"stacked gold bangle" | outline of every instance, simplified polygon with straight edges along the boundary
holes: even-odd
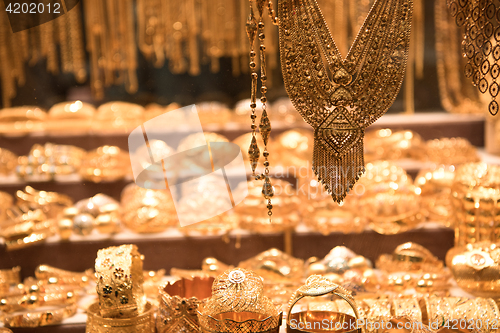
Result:
[[[144,333],[155,333],[155,320],[153,308],[150,302],[146,302],[143,314],[128,318],[105,318],[100,315],[99,303],[93,303],[87,310],[87,314],[86,333],[135,333],[139,332]]]
[[[83,160],[79,169],[79,173],[83,178],[94,182],[109,181],[115,181],[123,178],[131,172],[129,153],[124,152],[119,148],[115,146],[103,146],[87,153],[84,160]]]
[[[47,117],[45,110],[35,106],[21,106],[17,107],[5,108],[0,111],[0,133],[11,136],[16,136],[25,135],[31,132],[43,130],[43,122]]]
[[[27,178],[35,176],[42,176],[52,180],[56,176],[73,174],[78,170],[86,154],[85,150],[74,146],[66,145],[56,145],[51,143],[47,143],[43,146],[36,144],[34,145],[27,156],[20,156],[18,160],[18,166],[16,170],[17,174],[20,178]]]
[[[92,304],[87,311],[87,320],[86,333],[110,333],[155,332],[155,323],[153,307],[146,299],[143,289],[144,274],[142,270],[142,258],[135,245],[130,244],[98,250],[95,266],[97,282],[97,291],[99,298],[99,302]]]
[[[7,211],[7,215],[10,217],[10,221],[2,226],[0,233],[0,237],[4,238],[5,245],[8,251],[18,249],[44,241],[46,238],[54,233],[54,224],[52,220],[47,220],[45,214],[39,209],[23,211],[18,207],[12,207]]]

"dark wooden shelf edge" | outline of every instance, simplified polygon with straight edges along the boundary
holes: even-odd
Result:
[[[236,248],[237,238],[232,236],[227,244],[221,237],[185,237],[177,239],[140,239],[132,241],[138,246],[140,252],[145,256],[144,269],[151,270],[166,269],[168,273],[172,267],[187,269],[199,269],[204,258],[209,257],[214,257],[228,264],[234,265],[255,255],[271,248],[284,249],[284,238],[282,234],[252,234],[241,236],[240,247]],[[394,235],[381,235],[372,231],[367,231],[357,234],[348,234],[334,233],[327,236],[316,233],[292,234],[293,255],[299,258],[306,259],[312,256],[322,258],[335,246],[343,245],[375,262],[378,256],[385,253],[392,253],[396,246],[409,241],[415,242],[427,248],[440,259],[444,260],[447,251],[453,246],[454,234],[452,230],[444,228],[435,230],[425,229],[420,229]],[[83,271],[94,266],[97,251],[102,248],[127,243],[122,240],[109,239],[96,241],[44,243],[21,249],[6,252],[5,248],[0,248],[0,268],[6,268],[21,265],[23,277],[33,275],[35,268],[40,264],[46,264],[74,271]]]

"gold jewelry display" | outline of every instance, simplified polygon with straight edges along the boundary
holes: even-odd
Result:
[[[99,313],[102,318],[129,318],[141,315],[145,312],[146,300],[143,290],[143,283],[142,258],[135,245],[128,244],[115,247],[111,247],[99,250],[95,264],[95,268],[97,280],[97,291],[99,298]]]
[[[458,167],[456,171],[451,193],[454,212],[455,246],[459,246],[482,241],[498,242],[500,238],[500,232],[499,215],[496,211],[499,209],[495,203],[500,199],[500,167],[495,165],[489,165],[485,163],[469,163]]]
[[[313,160],[313,170],[334,200],[340,203],[364,170],[363,149],[364,129],[385,113],[394,100],[402,82],[408,55],[413,2],[409,0],[386,1],[376,0],[349,52],[344,59],[339,52],[315,0],[305,0],[296,2],[279,1],[280,48],[282,71],[286,89],[297,110],[314,129],[315,137]]]
[[[145,110],[142,106],[132,103],[117,101],[105,103],[97,107],[97,112],[94,118],[93,129],[96,129],[102,132],[106,132],[119,130],[128,133],[133,129],[142,124]],[[120,3],[120,7],[127,8],[126,4]],[[111,2],[106,4],[111,5]]]
[[[97,183],[103,181],[115,181],[123,178],[127,175],[131,173],[130,161],[129,154],[123,151],[119,148],[115,146],[109,146],[102,146],[94,150],[87,153],[81,164],[78,172],[82,177],[83,179],[92,181]]]
[[[197,316],[197,310],[200,303],[205,299],[211,296],[211,287],[214,281],[214,277],[206,278],[195,277],[191,279],[183,279],[179,280],[174,283],[167,283],[159,288],[159,299],[160,303],[156,323],[157,333],[177,332],[196,333],[200,332],[200,328]]]
[[[115,0],[104,2],[97,0],[92,0],[84,3],[86,37],[87,43],[87,49],[90,54],[90,75],[92,92],[97,99],[102,99],[104,95],[104,89],[113,84],[123,84],[128,93],[135,93],[138,88],[138,84],[136,72],[137,64],[134,11],[133,2],[128,0],[123,1]]]
[[[496,27],[500,22],[500,17],[497,12],[499,7],[496,1],[490,0],[486,1],[464,0],[449,0],[448,4],[451,15],[454,17],[457,25],[462,28],[462,56],[468,59],[464,69],[465,76],[471,79],[473,85],[477,87],[482,94],[488,94],[491,99],[488,106],[488,110],[491,115],[497,115],[499,108],[496,98],[500,89],[497,79],[500,74],[500,67],[498,63],[500,59],[500,33]]]
[[[178,221],[173,201],[169,189],[163,190],[144,189],[134,184],[129,184],[123,190],[121,196],[121,211],[122,221],[125,226],[135,232],[140,233],[151,233],[160,232],[171,226],[177,226]]]
[[[87,314],[86,333],[134,333],[138,332],[151,333],[155,333],[155,319],[154,315],[155,313],[154,308],[150,302],[145,302],[144,312],[136,316],[128,318],[107,318],[100,315],[98,302],[91,305],[87,310]]]
[[[244,268],[253,271],[263,277],[268,282],[283,282],[300,281],[304,274],[304,261],[293,257],[277,249],[274,248],[263,252],[251,258],[239,263],[238,267]]]
[[[0,110],[0,133],[4,135],[13,136],[18,136],[25,135],[31,132],[41,131],[43,128],[43,122],[47,117],[45,110],[35,106],[20,106],[18,107],[5,108]],[[4,101],[4,103],[10,103],[10,101]]]
[[[87,286],[93,277],[93,273],[91,269],[89,269],[84,272],[74,272],[54,267],[47,265],[39,265],[35,270],[35,276],[37,279],[50,281],[52,279],[59,284],[68,285],[72,285],[76,284],[82,287]]]
[[[85,150],[72,145],[58,145],[50,143],[43,145],[35,144],[31,149],[28,155],[19,157],[18,162],[18,166],[16,170],[17,175],[21,178],[27,178],[36,176],[40,176],[52,179],[56,176],[73,174],[73,173],[77,172],[86,154]]]
[[[251,271],[240,268],[236,268],[231,270],[228,270],[216,278],[212,286],[212,296],[198,308],[198,318],[202,332],[207,333],[217,333],[221,332],[242,333],[246,332],[265,333],[278,332],[281,322],[282,314],[279,310],[280,307],[273,304],[267,297],[263,295],[263,279]]]
[[[435,272],[441,272],[444,266],[443,262],[437,259],[431,252],[421,245],[412,242],[408,242],[397,246],[392,255],[384,254],[379,257],[376,263],[377,268],[390,272],[402,272],[400,271],[408,272],[412,271]]]
[[[2,148],[0,148],[0,174],[4,174],[7,175],[12,173],[15,169],[17,165],[17,162],[18,156],[16,155],[12,152],[6,149]]]
[[[396,160],[410,158],[420,160],[424,157],[422,151],[424,143],[419,134],[409,130],[404,130],[394,131],[390,129],[381,129],[367,132],[364,139],[365,143],[364,150],[364,154],[366,162],[374,162],[377,160]]]
[[[40,209],[46,214],[48,218],[56,218],[64,209],[73,205],[73,201],[69,196],[55,192],[41,191],[37,190],[30,186],[26,186],[24,191],[19,190],[15,193],[18,201],[17,204],[21,206],[25,204],[29,205],[33,209]]]
[[[480,160],[475,147],[465,138],[455,137],[457,138],[445,138],[430,140],[426,142],[424,149],[426,154],[427,160],[436,164],[442,164],[455,165],[473,162],[477,162]]]
[[[448,327],[458,329],[465,326],[467,328],[479,333],[494,332],[497,330],[496,323],[500,314],[498,307],[493,299],[489,298],[481,298],[471,299],[463,297],[429,297],[421,300],[420,305],[423,313],[423,323],[429,325],[435,330],[444,327]]]
[[[20,274],[21,268],[20,266],[16,266],[10,269],[1,269],[0,272],[0,289],[3,284],[7,286],[20,283]]]
[[[5,314],[2,318],[3,323],[8,327],[35,327],[51,325],[59,323],[64,319],[73,316],[77,310],[77,304],[71,304],[61,307],[52,307],[48,309],[40,310],[28,310],[20,312],[16,312]]]
[[[422,313],[419,304],[418,300],[415,298],[403,298],[399,299],[393,299],[391,309],[393,317],[407,317],[414,322],[422,322]]]
[[[365,315],[365,319],[367,323],[374,323],[383,321],[388,320],[391,316],[391,302],[387,299],[364,299],[360,301],[364,306]],[[376,329],[367,325],[366,330],[369,333],[376,332]]]
[[[453,209],[451,199],[451,188],[455,174],[455,166],[451,165],[439,165],[433,167],[421,169],[415,179],[415,185],[418,187],[422,201],[422,210],[428,221],[437,222],[442,224],[447,227],[451,227],[453,216]]]
[[[421,212],[421,199],[417,193],[418,191],[404,169],[392,163],[385,161],[376,161],[378,162],[367,163],[365,173],[359,180],[353,189],[353,196],[357,199],[355,205],[357,211],[362,210],[361,216],[366,219],[371,229],[381,234],[394,234],[406,231],[413,228],[422,221],[423,216]]]
[[[258,209],[264,205],[269,205],[269,199],[262,196],[262,192],[259,180],[251,180],[247,182],[248,190],[248,195],[243,201],[241,205],[237,205],[234,209],[234,213],[238,220],[239,228],[261,233],[272,232],[282,232],[288,229],[293,229],[300,221],[300,216],[298,212],[301,202],[300,198],[291,184],[284,180],[278,179],[273,179],[274,194],[273,199],[274,204],[272,210],[276,213],[272,220],[269,219],[269,215]]]
[[[0,19],[0,40],[2,40],[0,51],[0,73],[2,84],[2,103],[4,107],[9,107],[12,99],[16,94],[16,85],[23,86],[26,81],[25,68],[26,64],[33,65],[45,58],[47,71],[52,74],[69,73],[73,74],[79,83],[85,82],[86,76],[82,28],[80,20],[81,13],[80,5],[76,4],[66,15],[61,15],[53,20],[32,28],[13,33],[4,5],[2,3]],[[60,12],[63,13],[63,7]]]
[[[484,297],[498,297],[500,294],[500,248],[498,243],[492,243],[487,241],[461,246],[457,246],[449,250],[446,256],[446,264],[450,269],[458,285],[466,291],[474,295]]]
[[[333,327],[329,327],[329,331],[334,331],[339,330],[339,326],[345,329],[345,332],[356,332],[361,333],[361,329],[358,325],[357,321],[359,318],[358,310],[351,293],[342,287],[319,275],[312,275],[307,279],[305,284],[296,291],[290,300],[288,308],[287,323],[287,332],[315,332],[314,322],[322,323],[323,320],[327,320],[329,323],[333,323]],[[321,296],[331,294],[339,297],[349,304],[355,315],[354,317],[344,313],[321,311],[309,311],[293,312],[292,310],[296,303],[305,297],[316,297]],[[347,323],[347,330],[341,325]],[[353,329],[350,327],[356,327]]]
[[[78,101],[57,103],[49,109],[47,118],[43,125],[45,131],[52,133],[70,132],[75,133],[75,131],[80,131],[82,132],[90,129],[92,125],[92,120],[95,114],[96,110],[93,105],[76,100]]]
[[[41,209],[34,209],[24,206],[15,206],[7,209],[7,222],[4,222],[0,230],[0,235],[4,240],[7,250],[14,250],[26,247],[43,241],[55,232],[55,224],[53,220],[48,219]]]

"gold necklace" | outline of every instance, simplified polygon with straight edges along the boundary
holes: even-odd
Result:
[[[440,97],[442,105],[446,111],[453,113],[478,113],[483,112],[479,98],[479,92],[468,82],[466,77],[460,69],[466,64],[466,60],[461,56],[461,33],[455,22],[455,19],[448,14],[447,5],[444,1],[436,1],[434,9],[435,17],[436,63]]]
[[[281,63],[285,87],[292,102],[305,121],[314,128],[313,170],[332,197],[338,204],[342,201],[364,170],[363,145],[364,130],[386,112],[394,100],[400,88],[405,71],[408,54],[413,4],[412,0],[376,0],[346,57],[342,58],[330,33],[318,5],[315,0],[280,0],[278,13]]]
[[[451,14],[455,19],[456,24],[463,29],[463,39],[462,44],[463,56],[467,58],[467,62],[465,66],[465,76],[472,79],[472,84],[477,87],[482,94],[488,93],[491,98],[488,109],[491,115],[497,115],[499,108],[496,98],[500,89],[497,79],[500,74],[500,34],[500,8],[498,0],[449,0],[449,9]]]
[[[269,163],[268,159],[269,153],[267,149],[268,142],[271,130],[271,126],[267,111],[267,88],[266,84],[267,80],[266,52],[265,39],[264,7],[267,3],[267,9],[273,23],[277,24],[278,20],[273,7],[271,0],[257,0],[256,3],[259,16],[259,21],[257,22],[252,5],[250,8],[250,15],[246,25],[246,29],[250,44],[251,93],[251,118],[252,140],[248,152],[252,170],[252,174],[256,180],[263,180],[264,182],[262,193],[264,197],[267,201],[268,215],[271,221],[272,211],[272,204],[271,199],[274,195],[274,191],[269,176]],[[259,76],[256,70],[256,53],[254,50],[254,43],[257,35],[259,42],[260,64],[261,75],[260,76],[261,86],[260,90],[261,94],[262,111],[261,120],[259,126],[259,131],[263,140],[264,146],[263,157],[264,155],[264,173],[256,176],[255,172],[260,155],[260,150],[257,144],[256,135],[256,131],[257,127],[256,122],[256,115],[257,81]]]

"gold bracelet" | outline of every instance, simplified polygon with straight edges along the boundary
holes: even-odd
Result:
[[[87,286],[93,276],[93,273],[91,269],[86,270],[85,272],[74,272],[61,269],[57,268],[47,265],[39,265],[35,270],[35,276],[37,279],[44,280],[48,281],[49,283],[54,283],[66,285],[78,285],[82,287]],[[51,281],[51,279],[56,279],[54,280]]]
[[[168,282],[159,288],[159,307],[156,322],[157,333],[178,332],[186,332],[195,333],[200,332],[200,328],[197,313],[198,306],[204,299],[211,296],[211,288],[214,278],[201,278],[198,277],[190,279],[181,279],[172,284]]]
[[[0,174],[6,174],[6,175],[11,173],[16,170],[15,169],[17,165],[18,156],[12,152],[6,149],[2,148],[0,148]]]
[[[49,236],[47,233],[40,232],[38,233],[32,233],[24,237],[17,238],[13,239],[6,239],[5,242],[6,247],[7,251],[15,250],[27,247],[32,245],[37,244],[43,241]]]
[[[88,152],[82,162],[78,172],[83,178],[94,182],[109,181],[115,181],[123,178],[131,172],[129,153],[124,152],[119,148],[115,146],[102,146],[92,151]]]
[[[19,266],[15,266],[15,267],[8,269],[1,269],[0,272],[0,283],[3,283],[11,285],[20,283],[21,279],[20,280],[20,275],[21,267]]]
[[[282,313],[279,306],[274,305],[270,299],[263,295],[263,279],[251,271],[240,268],[227,270],[216,278],[212,286],[212,296],[198,306],[198,319],[202,332],[220,333],[225,332],[244,333],[248,332],[277,333],[282,320]]]
[[[103,318],[100,314],[99,304],[97,301],[87,309],[87,314],[86,333],[135,333],[139,332],[144,333],[155,333],[155,321],[153,308],[150,302],[145,303],[145,311],[140,315],[128,318]]]
[[[403,317],[407,318],[413,322],[422,322],[422,313],[419,304],[418,300],[415,298],[403,298],[399,299],[394,299],[392,302],[392,306],[391,308],[393,317]]]
[[[122,318],[133,317],[142,314],[145,308],[146,300],[143,290],[143,279],[142,258],[135,245],[129,244],[116,247],[109,247],[98,251],[95,263],[95,268],[97,280],[97,292],[99,297],[100,311],[100,316],[104,318]]]
[[[287,333],[301,332],[305,333],[314,332],[318,324],[321,325],[325,319],[330,323],[330,327],[324,332],[342,330],[345,332],[354,332],[361,333],[361,328],[358,327],[357,320],[360,318],[356,304],[350,292],[346,290],[342,287],[319,275],[312,275],[307,279],[305,284],[296,291],[292,297],[289,303],[287,319]],[[326,295],[332,294],[337,296],[344,300],[350,306],[354,313],[354,317],[344,313],[324,311],[304,311],[293,313],[292,310],[295,304],[303,298],[308,297],[317,297]]]
[[[77,309],[77,304],[71,304],[66,306],[53,308],[53,309],[37,311],[26,311],[9,314],[4,315],[2,319],[4,324],[8,327],[35,327],[51,325],[61,322],[64,319],[72,316],[76,313]]]

